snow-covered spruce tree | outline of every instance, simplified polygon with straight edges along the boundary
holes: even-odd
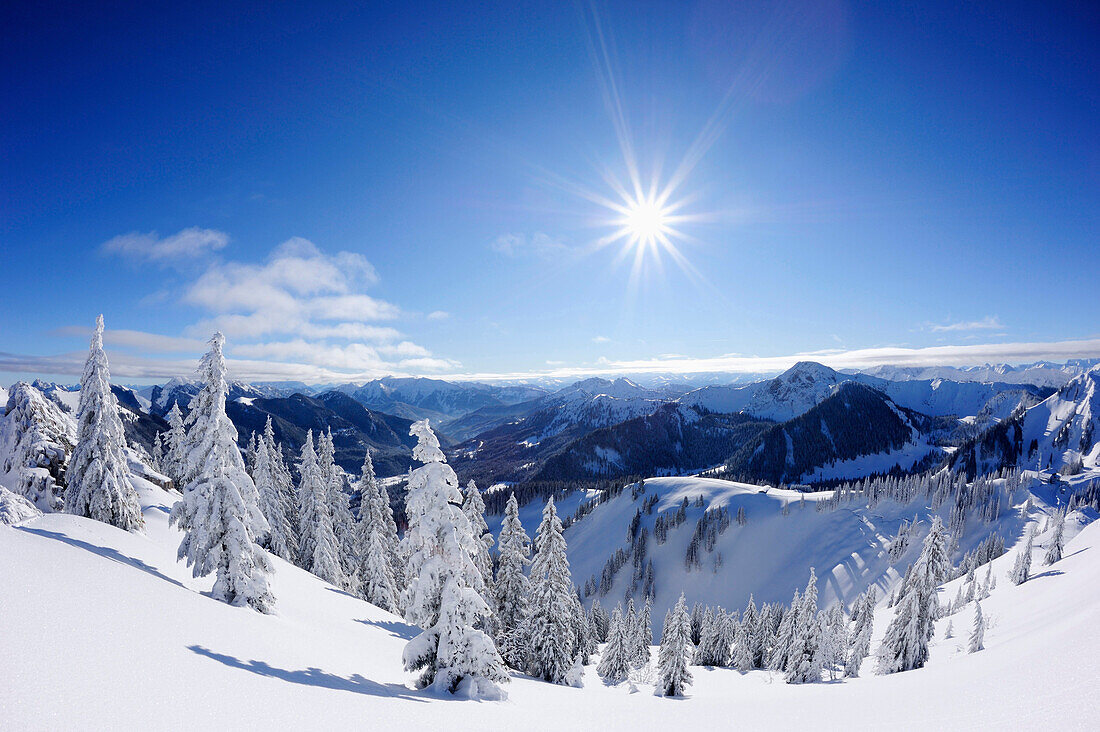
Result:
[[[1054,526],[1053,535],[1044,558],[1044,564],[1049,565],[1061,560],[1064,547],[1064,514],[1058,511],[1053,518]]]
[[[718,635],[718,629],[715,623],[714,610],[708,605],[704,611],[700,628],[699,643],[696,645],[691,663],[694,665],[707,666],[712,665],[707,658],[707,650],[705,646],[710,642]]]
[[[776,671],[787,671],[797,628],[796,622],[799,617],[799,609],[801,605],[801,592],[796,589],[789,608],[784,612],[776,632],[775,641],[769,659],[769,668]]]
[[[658,671],[659,679],[654,693],[660,696],[682,696],[685,687],[692,683],[692,676],[688,668],[688,659],[692,656],[691,629],[691,620],[686,608],[684,595],[682,593],[674,608],[666,614],[658,657]]]
[[[257,433],[253,430],[250,435],[248,443],[242,456],[245,460],[246,468],[249,471],[250,475],[254,475],[256,455],[257,455]]]
[[[174,487],[178,490],[182,490],[184,483],[182,473],[183,468],[186,432],[183,416],[177,402],[173,403],[166,417],[169,427],[165,437],[165,453],[162,465],[162,472],[173,481]]]
[[[651,606],[648,597],[641,610],[637,615],[633,637],[632,662],[635,668],[641,668],[647,666],[650,661],[650,648],[653,636],[651,616]]]
[[[382,483],[378,482],[377,487],[380,498],[380,504],[385,527],[386,544],[389,549],[389,556],[394,577],[397,587],[401,588],[405,583],[406,559],[402,547],[388,490]],[[398,603],[401,604],[401,595],[399,590]]]
[[[162,434],[159,430],[154,437],[152,452],[150,456],[151,460],[151,467],[158,472],[163,473],[164,452]]]
[[[574,662],[576,639],[574,604],[574,590],[566,554],[566,544],[554,502],[550,496],[544,509],[542,521],[536,532],[535,545],[536,549],[531,568],[531,598],[523,633],[528,642],[527,667],[529,674],[552,683],[563,683]]]
[[[598,597],[594,599],[590,614],[590,620],[594,636],[597,643],[603,643],[607,641],[610,627],[610,615],[603,609]]]
[[[694,660],[695,665],[723,667],[729,664],[729,647],[727,643],[726,628],[728,621],[725,611],[720,607],[714,612],[708,606],[704,619],[701,643],[696,650]]]
[[[403,602],[406,619],[424,630],[406,645],[403,656],[406,671],[421,671],[419,684],[469,696],[500,696],[503,692],[495,685],[509,680],[503,662],[492,639],[476,626],[490,617],[491,611],[483,599],[484,582],[472,558],[477,542],[469,522],[461,508],[462,496],[455,473],[447,463],[427,420],[414,422],[409,433],[419,439],[412,457],[423,464],[409,474],[406,508],[409,523],[404,540],[408,566],[408,579]]]
[[[896,607],[896,613],[888,628],[879,650],[878,672],[884,674],[909,670],[922,667],[928,658],[928,644],[934,632],[933,624],[938,612],[937,586],[943,581],[950,566],[946,551],[946,541],[942,521],[936,516],[926,537],[919,557],[912,567],[912,571]]]
[[[969,642],[968,653],[974,653],[984,649],[984,643],[985,621],[980,604],[980,602],[975,602],[975,614],[973,627]]]
[[[849,651],[849,640],[847,624],[847,620],[839,603],[834,603],[829,609],[820,615],[820,652],[822,672],[828,674],[830,680],[836,680],[838,672],[843,672]]]
[[[390,548],[386,546],[387,535],[381,496],[374,474],[371,456],[368,448],[359,481],[360,503],[359,520],[355,528],[355,554],[358,558],[358,589],[361,596],[369,602],[392,612],[397,612],[397,589],[392,566]]]
[[[298,537],[299,533],[299,504],[298,495],[290,469],[284,457],[282,445],[275,443],[273,430],[265,429],[264,440],[266,441],[276,480],[276,485],[285,514],[288,518],[294,538],[295,560],[299,555]]]
[[[144,521],[137,495],[131,483],[125,448],[125,437],[116,399],[111,391],[108,363],[102,346],[103,316],[98,315],[82,377],[77,414],[77,440],[67,470],[66,509],[69,513],[104,522],[128,531],[144,529]]]
[[[361,485],[365,483],[373,485],[378,497],[378,505],[383,527],[383,538],[396,588],[400,588],[403,584],[404,578],[404,559],[401,549],[398,532],[388,492],[383,484],[377,479],[373,465],[373,458],[369,449],[364,460],[363,471],[360,481]],[[400,606],[400,590],[398,589],[397,600]]]
[[[863,662],[870,650],[871,633],[873,628],[874,609],[877,593],[873,584],[859,599],[853,615],[854,622],[851,636],[852,640],[845,664],[845,677],[858,677]]]
[[[987,568],[986,576],[983,581],[980,595],[980,599],[987,599],[991,592],[994,579],[992,572],[992,564],[990,563]]]
[[[703,618],[705,613],[705,607],[698,602],[694,602],[689,616],[691,623],[690,627],[691,635],[691,641],[693,645],[698,644],[701,640]]]
[[[474,480],[470,480],[466,488],[463,501],[463,511],[466,515],[471,525],[475,538],[479,539],[479,546],[474,558],[475,562],[485,581],[487,588],[491,585],[492,575],[492,562],[490,551],[494,541],[484,517],[485,504]]]
[[[752,668],[760,668],[766,665],[766,647],[765,636],[767,632],[767,622],[762,611],[758,613],[753,596],[751,593],[749,601],[743,614],[739,629],[743,626],[746,635],[744,639],[745,645],[744,654],[747,658],[747,666],[742,668],[744,659],[739,656],[734,665],[741,670],[746,671]]]
[[[330,427],[327,431],[320,433],[317,443],[317,451],[320,470],[326,485],[330,514],[332,518],[332,525],[338,544],[340,564],[344,575],[344,588],[353,590],[352,583],[357,578],[358,560],[354,555],[354,520],[351,513],[348,494],[343,490],[344,484],[343,473],[335,463],[335,449]]]
[[[299,493],[299,566],[337,587],[344,587],[347,581],[340,560],[340,547],[333,528],[328,486],[314,446],[312,430],[309,430],[298,467],[300,476]]]
[[[222,353],[224,337],[216,332],[210,341],[211,349],[201,360],[199,373],[205,387],[192,399],[181,467],[184,479],[182,499],[173,506],[169,520],[185,533],[178,551],[179,558],[186,558],[196,577],[216,572],[217,577],[212,592],[213,597],[234,605],[247,605],[260,612],[271,612],[275,601],[268,584],[268,574],[273,570],[268,556],[256,543],[256,537],[269,529],[259,508],[256,487],[246,471],[237,443],[236,430],[224,411],[227,391],[225,362]]]
[[[788,683],[813,683],[821,680],[820,628],[817,616],[817,592],[815,570],[811,567],[809,580],[797,610],[792,605],[791,612],[796,614],[792,628],[792,639],[786,667],[786,679]]]
[[[734,639],[733,652],[731,662],[734,668],[743,673],[747,672],[753,668],[752,639],[753,628],[747,622],[743,622],[738,625]]]
[[[1019,585],[1029,580],[1032,561],[1033,544],[1034,540],[1033,531],[1029,528],[1025,545],[1021,549],[1018,553],[1011,571],[1010,578],[1014,585]]]
[[[513,493],[506,504],[499,542],[499,556],[496,579],[493,587],[496,613],[498,624],[498,646],[505,661],[512,668],[525,668],[527,644],[522,637],[523,624],[526,617],[530,594],[530,583],[524,572],[524,566],[530,563],[530,540],[519,520],[518,504]]]
[[[626,680],[629,676],[630,667],[628,649],[628,634],[621,608],[617,606],[611,615],[607,642],[602,653],[600,661],[597,667],[597,672],[606,682],[617,683]]]
[[[589,617],[585,611],[578,592],[574,586],[573,600],[576,636],[575,651],[576,659],[580,666],[589,665],[591,661],[591,656],[598,652],[598,644]],[[580,686],[579,677],[576,681],[570,680],[571,685]]]
[[[300,550],[298,538],[298,522],[299,518],[298,499],[293,477],[283,454],[282,445],[275,442],[272,420],[268,418],[262,438],[266,444],[271,467],[279,500],[290,527],[290,537],[292,541],[288,544],[292,550],[292,561],[297,561]]]
[[[298,555],[298,545],[287,514],[285,501],[279,489],[277,472],[273,456],[266,440],[261,436],[257,442],[254,460],[253,477],[260,499],[260,507],[269,526],[269,530],[259,538],[259,544],[281,558],[290,561],[295,561]],[[269,416],[268,421],[269,427],[271,421]]]

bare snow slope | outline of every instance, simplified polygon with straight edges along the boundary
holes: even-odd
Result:
[[[834,491],[803,493],[709,478],[689,477],[663,477],[645,479],[646,492],[635,499],[629,489],[600,505],[565,531],[574,581],[581,587],[592,575],[599,582],[606,559],[620,547],[629,553],[628,526],[648,497],[659,497],[652,514],[641,513],[640,527],[649,531],[646,554],[653,563],[655,582],[653,618],[662,618],[683,590],[689,600],[742,611],[752,594],[758,606],[763,602],[789,602],[794,591],[805,586],[811,566],[816,571],[822,608],[837,600],[847,606],[871,585],[879,587],[879,598],[888,595],[917,555],[935,514],[948,525],[953,504],[950,499],[933,512],[923,494],[905,505],[886,499],[869,508],[858,499],[833,510],[817,511],[815,503],[829,501]],[[995,531],[1011,546],[1024,534],[1024,520],[1006,501],[998,518],[987,525],[976,514],[968,518],[957,550],[951,558],[955,562]],[[717,538],[712,551],[700,550],[700,566],[685,570],[687,551],[703,513],[722,507],[729,511],[731,523]],[[596,596],[607,609],[631,595],[636,603],[644,600],[640,583],[631,594],[633,562],[629,560],[616,574],[609,593],[584,598],[588,607]],[[889,561],[889,547],[903,521],[913,521],[918,519],[908,549],[894,566]],[[685,521],[671,530],[663,545],[656,542],[654,527],[659,517],[673,515],[686,498]],[[746,523],[740,526],[735,519],[739,508],[745,511]],[[1019,502],[1022,506],[1028,491],[1020,491]],[[1044,505],[1040,496],[1033,497],[1037,505]]]
[[[210,579],[196,580],[174,559],[178,534],[165,523],[171,495],[139,480],[148,534],[132,535],[99,523],[67,515],[47,515],[13,527],[0,526],[0,718],[8,729],[290,729],[365,726],[378,729],[705,729],[731,723],[754,729],[882,729],[1015,728],[1042,729],[1092,729],[1099,709],[1095,687],[1100,674],[1100,526],[1088,526],[1068,542],[1064,560],[1018,588],[1005,579],[1012,556],[998,560],[999,587],[982,606],[991,618],[984,652],[968,656],[957,651],[971,621],[970,607],[954,617],[956,639],[941,640],[946,619],[941,622],[928,668],[887,677],[872,676],[869,661],[862,679],[791,687],[769,672],[692,668],[695,680],[686,700],[659,699],[648,684],[605,686],[588,667],[583,689],[553,686],[515,675],[505,702],[457,701],[412,690],[400,666],[401,649],[413,629],[394,617],[278,560],[273,585],[278,600],[277,615],[264,616],[209,599]],[[888,611],[879,609],[875,646],[888,620]],[[731,483],[724,498],[737,499],[742,493]]]

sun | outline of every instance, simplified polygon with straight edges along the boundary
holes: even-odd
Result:
[[[653,197],[641,197],[636,199],[628,201],[624,207],[626,212],[619,223],[625,228],[629,244],[653,247],[667,238],[672,231],[669,225],[671,216],[671,211],[664,207]]]

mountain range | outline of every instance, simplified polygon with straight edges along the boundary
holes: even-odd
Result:
[[[423,378],[384,378],[362,384],[309,387],[293,382],[252,384],[230,381],[227,411],[237,427],[241,445],[270,418],[289,458],[299,451],[307,430],[333,430],[337,462],[349,472],[357,472],[367,449],[372,449],[379,475],[401,475],[411,465],[410,421],[429,418],[459,475],[486,485],[532,481],[581,481],[640,475],[674,475],[711,469],[758,482],[823,484],[880,473],[903,473],[942,460],[970,460],[975,470],[1039,459],[1016,447],[1011,417],[1027,409],[1030,414],[1052,396],[1068,404],[1092,382],[1084,363],[954,369],[876,369],[874,373],[843,373],[814,362],[801,362],[775,377],[748,383],[693,385],[682,379],[651,379],[646,386],[631,378],[587,378],[549,392],[545,387],[520,384],[496,385]],[[185,411],[202,384],[178,377],[162,385],[140,388],[112,387],[123,411],[129,440],[149,451],[156,432],[167,429],[163,417],[174,403]],[[1038,434],[1049,419],[1031,416],[1019,440],[1043,442],[1044,460],[1061,470],[1093,457],[1079,447],[1092,436],[1087,425],[1068,429],[1061,441],[1045,444]],[[64,410],[74,411],[80,394],[71,387],[36,381],[32,386]],[[1076,374],[1058,388],[1016,381],[1025,373],[1056,381],[1054,374]],[[1056,416],[1071,407],[1047,407]],[[990,374],[1006,381],[977,381]],[[1075,439],[1077,456],[1065,451]],[[965,379],[945,379],[949,372]]]

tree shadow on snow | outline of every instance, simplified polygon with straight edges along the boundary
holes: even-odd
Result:
[[[217,653],[199,645],[192,645],[187,648],[197,654],[212,659],[232,668],[247,671],[258,675],[282,680],[291,683],[374,696],[400,698],[424,703],[426,699],[417,696],[406,687],[398,684],[385,684],[369,680],[358,674],[345,678],[314,667],[300,670],[281,669],[262,661],[252,660],[246,662],[229,655]]]
[[[16,526],[18,530],[57,540],[75,547],[86,550],[119,563],[128,565],[179,587],[187,589],[182,583],[162,573],[157,569],[136,558],[125,555],[113,548],[96,545],[56,532],[43,529],[20,526]]]
[[[324,588],[331,592],[342,595],[354,600],[365,602],[362,598],[340,589],[330,586]]]
[[[1041,578],[1046,577],[1062,575],[1065,573],[1061,570],[1057,569],[1050,569],[1037,574],[1033,575],[1028,578],[1028,581],[1030,581]]]
[[[400,638],[408,641],[420,633],[419,628],[397,621],[375,621],[364,619],[355,619],[355,622],[385,630],[395,637]]]

